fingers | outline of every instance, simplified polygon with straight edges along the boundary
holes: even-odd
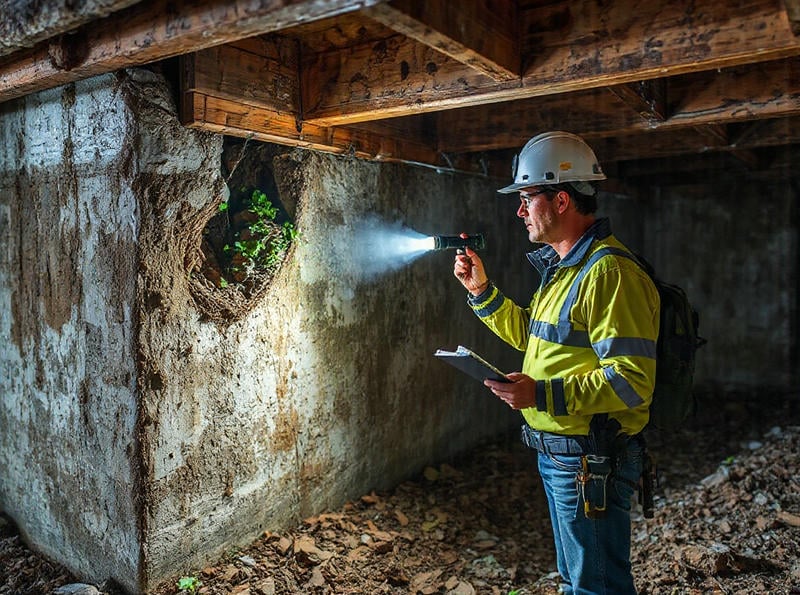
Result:
[[[464,249],[458,249],[456,253],[454,264],[454,275],[464,286],[469,291],[475,295],[475,291],[485,287],[488,280],[481,259],[475,251],[468,247],[464,247]],[[465,233],[461,233],[459,237],[466,238],[470,237]]]
[[[472,263],[468,257],[461,255],[457,255],[455,259],[454,266],[454,275],[460,279],[466,279],[470,277],[472,273]]]
[[[497,382],[487,379],[483,382],[496,396],[505,402],[513,409],[517,410],[535,406],[536,401],[535,396],[535,381],[527,375],[520,373],[511,373],[507,375],[512,382],[508,383]]]

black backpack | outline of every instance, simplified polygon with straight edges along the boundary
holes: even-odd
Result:
[[[691,305],[683,289],[677,286],[663,282],[651,274],[661,299],[660,328],[657,344],[657,357],[656,380],[650,411],[650,425],[663,430],[677,430],[696,409],[696,400],[693,391],[693,377],[695,369],[695,355],[698,348],[705,344],[706,340],[698,335],[699,315]]]
[[[692,389],[695,366],[696,350],[707,342],[698,335],[699,315],[690,303],[684,290],[678,286],[663,282],[655,275],[653,267],[642,257],[616,248],[603,248],[597,252],[608,253],[632,259],[650,276],[660,296],[660,327],[656,350],[656,376],[654,392],[650,409],[650,418],[649,425],[661,430],[673,430],[679,428],[696,409],[696,400]]]

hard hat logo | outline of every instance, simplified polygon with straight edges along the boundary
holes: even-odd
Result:
[[[550,185],[568,182],[588,182],[606,179],[593,151],[580,136],[559,130],[540,134],[530,139],[512,163],[514,180],[512,184],[497,191],[507,193],[515,192],[521,189],[537,185]]]

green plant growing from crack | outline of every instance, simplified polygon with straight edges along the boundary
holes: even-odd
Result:
[[[255,276],[273,273],[282,260],[286,252],[299,235],[293,224],[286,220],[282,225],[275,222],[279,211],[262,191],[255,189],[247,201],[245,210],[249,215],[250,222],[245,229],[237,233],[235,241],[231,244],[225,244],[223,250],[232,262],[230,269],[233,273],[243,273],[245,279]],[[228,210],[228,202],[220,203],[219,211],[223,212]],[[228,286],[229,282],[223,277],[220,282],[222,287]]]
[[[197,592],[202,584],[197,577],[191,576],[181,577],[178,581],[177,586],[180,591],[187,592],[193,594]]]

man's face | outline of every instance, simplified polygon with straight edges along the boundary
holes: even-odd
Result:
[[[523,188],[519,193],[521,203],[516,214],[523,220],[527,230],[529,239],[533,243],[548,243],[554,240],[553,232],[557,223],[556,211],[553,199],[554,191],[545,191],[538,187]]]

